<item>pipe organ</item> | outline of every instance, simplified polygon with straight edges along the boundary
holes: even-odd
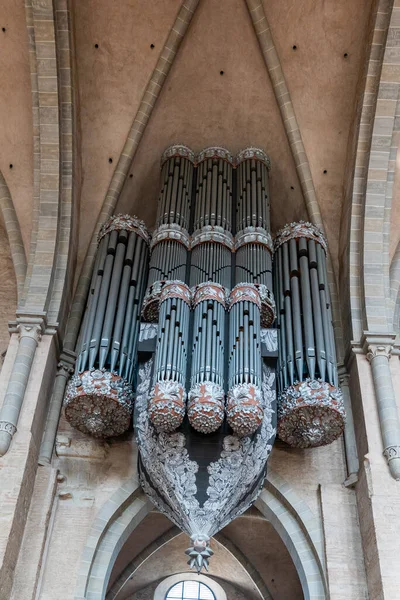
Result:
[[[334,337],[326,264],[327,243],[321,231],[309,223],[300,222],[288,225],[278,233],[275,239],[275,284],[279,349],[278,358],[278,382],[281,393],[278,408],[278,436],[292,446],[303,448],[327,444],[338,438],[343,431],[345,415],[343,401],[338,385]]]
[[[130,425],[133,401],[133,387],[137,357],[137,347],[140,325],[141,309],[147,278],[149,247],[149,236],[143,222],[128,215],[119,215],[108,220],[103,226],[98,236],[99,244],[86,308],[80,335],[80,349],[76,364],[76,372],[67,389],[65,401],[65,414],[71,425],[96,437],[106,437],[118,435],[127,430]]]
[[[155,228],[150,237],[142,221],[123,214],[109,219],[101,229],[89,296],[80,333],[75,374],[71,379],[65,397],[65,416],[79,430],[102,438],[121,434],[130,427],[135,396],[134,425],[139,454],[139,473],[142,487],[155,505],[192,538],[187,552],[191,568],[208,568],[211,537],[253,503],[264,483],[267,461],[277,434],[288,445],[303,448],[331,443],[343,432],[345,415],[338,380],[326,264],[326,240],[315,226],[303,222],[287,224],[272,240],[270,229],[269,157],[260,149],[247,148],[234,157],[228,150],[218,147],[206,148],[197,155],[184,145],[173,145],[164,152],[161,162],[161,181]]]
[[[150,239],[143,223],[134,217],[124,216],[113,217],[102,227],[87,307],[81,329],[76,372],[68,388],[65,403],[66,418],[76,427],[98,436],[117,435],[128,428],[132,410],[140,319],[158,324],[149,412],[151,421],[158,432],[171,432],[180,427],[186,416],[192,428],[203,434],[217,432],[225,420],[237,436],[253,435],[263,421],[261,330],[276,324],[278,335],[278,435],[292,446],[305,447],[328,443],[340,435],[344,425],[344,409],[338,385],[332,320],[326,269],[326,240],[318,229],[304,222],[289,224],[276,235],[274,251],[270,230],[269,158],[261,149],[247,148],[234,157],[224,148],[210,146],[197,155],[184,145],[173,145],[164,152],[161,162],[161,182],[155,229]]]

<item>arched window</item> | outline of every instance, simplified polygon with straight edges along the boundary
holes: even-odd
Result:
[[[164,580],[157,586],[154,595],[154,600],[227,600],[227,596],[221,585],[211,578],[202,574],[198,575],[189,572],[172,575]]]
[[[208,586],[201,582],[193,580],[189,580],[187,581],[181,581],[172,586],[167,593],[165,600],[216,600],[216,597],[212,591]]]

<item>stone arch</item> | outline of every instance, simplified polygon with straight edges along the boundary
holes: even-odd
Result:
[[[323,556],[323,547],[322,528],[306,503],[291,489],[289,484],[274,472],[268,474],[264,487],[255,504],[258,509],[272,524],[286,546],[299,574],[305,600],[326,600],[328,595]],[[152,505],[141,489],[138,478],[134,477],[117,490],[102,507],[92,525],[82,556],[74,600],[104,600],[111,571],[121,547],[137,526],[151,510]]]
[[[183,535],[181,530],[176,526],[172,526],[168,531],[150,544],[125,567],[106,595],[106,600],[114,600],[128,581],[143,564],[148,559],[152,556],[165,545],[169,543],[174,538]],[[245,570],[263,600],[271,600],[272,597],[266,585],[258,572],[234,544],[221,533],[217,533],[212,539],[219,544],[235,558]],[[190,573],[185,575],[192,575]]]

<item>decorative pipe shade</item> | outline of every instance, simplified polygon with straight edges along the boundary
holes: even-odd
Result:
[[[109,219],[103,226],[99,234],[99,244],[86,308],[80,334],[80,348],[77,359],[75,376],[70,380],[65,399],[65,414],[71,425],[96,437],[107,437],[117,435],[128,429],[131,419],[133,396],[133,386],[136,364],[136,353],[140,324],[140,314],[147,276],[149,237],[143,222],[128,215],[119,215]]]
[[[278,433],[281,439],[294,446],[303,448],[328,444],[340,436],[344,428],[344,409],[342,397],[338,385],[334,337],[326,267],[326,241],[321,231],[309,223],[299,222],[288,225],[277,234],[275,241],[275,289],[277,308],[279,353],[278,364],[278,383],[280,391],[278,409]]]

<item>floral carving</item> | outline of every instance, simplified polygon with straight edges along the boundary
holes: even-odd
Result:
[[[208,243],[212,242],[221,244],[228,248],[231,251],[233,251],[234,245],[234,240],[232,234],[224,229],[223,227],[215,225],[206,225],[200,229],[196,230],[191,237],[191,241],[190,246],[192,250],[199,244]]]
[[[345,424],[345,411],[341,390],[322,380],[308,379],[288,387],[280,394],[278,406],[278,434],[280,438],[291,446],[300,448],[315,447],[325,445],[334,441],[343,433]]]
[[[255,284],[245,283],[240,283],[235,286],[231,292],[229,300],[229,309],[231,309],[233,305],[239,302],[251,302],[257,305],[260,310],[261,308],[261,298],[259,290]]]
[[[237,233],[235,237],[234,250],[236,251],[243,246],[250,244],[256,244],[264,246],[272,255],[273,251],[273,244],[271,235],[267,232],[264,228],[260,227],[249,226]]]
[[[207,159],[213,158],[222,159],[233,165],[234,161],[232,154],[226,149],[222,147],[207,147],[197,154],[196,159],[197,164]]]
[[[204,433],[210,433],[216,431],[222,424],[224,417],[224,392],[221,386],[210,381],[206,381],[192,387],[189,393],[188,410],[188,415],[189,421],[193,428],[198,431]]]
[[[175,144],[168,147],[163,153],[161,159],[161,166],[169,159],[174,157],[178,157],[185,158],[194,163],[195,158],[195,154],[188,146],[181,144]]]
[[[150,237],[144,222],[136,217],[126,214],[112,215],[108,220],[104,222],[100,229],[98,236],[98,244],[105,235],[115,230],[118,231],[123,230],[135,232],[143,238],[148,245],[150,242]]]
[[[149,405],[149,415],[152,422],[158,431],[169,432],[173,431],[179,427],[183,420],[185,412],[186,393],[182,384],[172,381],[158,381],[153,388]]]
[[[288,224],[284,227],[276,234],[274,242],[275,250],[283,244],[292,239],[307,238],[315,241],[320,244],[326,253],[327,251],[327,242],[323,233],[319,228],[312,224],[301,220],[301,221]]]
[[[254,433],[260,425],[263,419],[262,397],[261,390],[253,384],[244,383],[234,386],[229,390],[227,406],[226,410],[228,423],[239,436],[245,436]]]
[[[205,300],[209,300],[219,302],[225,309],[227,302],[227,290],[221,285],[217,283],[206,282],[192,288],[193,303],[193,307],[195,307],[201,302]]]
[[[270,159],[266,153],[262,149],[254,147],[249,147],[240,151],[236,156],[235,161],[237,166],[242,162],[246,160],[253,159],[258,160],[264,163],[269,171],[271,167],[271,163]]]
[[[153,234],[150,246],[152,250],[158,243],[166,241],[175,241],[181,243],[188,250],[190,243],[190,239],[186,229],[175,223],[170,224],[163,224],[159,226]]]
[[[177,280],[169,280],[165,282],[161,292],[160,299],[160,304],[169,298],[177,299],[178,298],[182,300],[191,307],[192,299],[191,290],[186,284],[181,281]]]
[[[223,436],[222,448],[208,464],[206,473],[203,472],[202,479],[207,475],[207,481],[200,485],[206,485],[204,492],[207,500],[199,502],[198,493],[198,478],[199,466],[196,460],[192,460],[186,447],[186,436],[182,433],[158,433],[152,425],[149,418],[149,405],[152,365],[151,359],[139,369],[138,395],[135,404],[135,429],[140,455],[140,479],[144,490],[159,510],[170,518],[175,524],[192,537],[191,549],[198,545],[196,556],[189,553],[189,557],[194,558],[206,548],[208,539],[251,506],[263,485],[268,457],[271,451],[275,433],[274,423],[275,383],[275,371],[268,367],[264,367],[262,389],[262,401],[264,417],[258,431],[252,436],[240,438],[234,435]],[[195,544],[196,540],[205,543]]]
[[[65,416],[72,426],[83,432],[99,438],[105,438],[119,435],[125,432],[129,427],[131,419],[134,396],[132,386],[121,377],[105,370],[93,369],[72,377],[68,385],[64,401],[65,411]]]

